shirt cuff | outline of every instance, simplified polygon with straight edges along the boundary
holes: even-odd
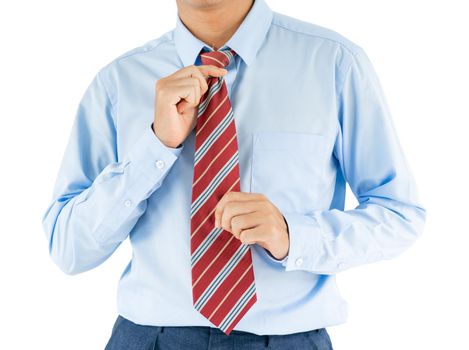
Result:
[[[150,126],[150,130],[153,135],[157,140],[158,143],[163,146],[169,150],[174,154],[177,156],[179,156],[179,155],[182,150],[183,146],[183,144],[178,145],[176,148],[171,147],[167,146],[158,138],[154,132],[153,125],[154,123],[152,122]]]
[[[153,123],[143,130],[143,132],[141,136],[129,153],[129,158],[137,164],[138,164],[140,169],[146,176],[150,180],[160,179],[171,167],[177,159],[184,148],[183,144],[176,148],[166,146],[155,134],[152,127]]]
[[[302,214],[294,213],[284,213],[284,219],[288,222],[289,232],[289,251],[286,259],[282,261],[282,265],[284,266],[286,271],[299,270],[311,271],[315,265],[315,259],[321,258],[322,241],[323,237],[322,232],[314,217]]]
[[[152,124],[146,127],[141,136],[133,146],[129,153],[129,159],[136,164],[140,171],[150,183],[148,185],[151,187],[160,183],[164,179],[174,163],[178,158],[184,148],[183,144],[176,148],[166,146],[153,132]]]
[[[275,258],[268,250],[262,247],[261,247],[264,252],[265,252],[269,259],[279,264],[280,264],[287,260],[288,254],[284,258],[279,260],[280,259]]]

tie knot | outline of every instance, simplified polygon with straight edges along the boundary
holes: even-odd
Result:
[[[236,54],[236,52],[228,47],[224,49],[215,51],[214,50],[210,51],[202,51],[200,54],[201,61],[203,65],[214,65],[220,68],[224,68],[229,65],[232,60]]]

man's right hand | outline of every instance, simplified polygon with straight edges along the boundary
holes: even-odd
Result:
[[[192,65],[183,68],[168,76],[160,79],[156,82],[155,103],[155,110],[153,128],[155,134],[166,146],[176,148],[184,141],[196,125],[198,105],[201,97],[208,89],[207,79],[211,76],[218,77],[225,75],[228,70],[211,65],[202,65],[198,66]]]

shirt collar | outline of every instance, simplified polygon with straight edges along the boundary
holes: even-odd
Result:
[[[248,65],[253,61],[266,35],[271,23],[273,12],[264,0],[254,0],[252,7],[234,34],[224,45],[234,50],[243,60]],[[183,23],[177,12],[176,19],[176,27],[174,30],[174,40],[177,52],[185,67],[194,64],[201,50],[205,46],[210,47],[210,46],[194,36]]]

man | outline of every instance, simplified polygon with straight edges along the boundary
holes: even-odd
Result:
[[[43,225],[50,244],[50,256],[65,273],[76,274],[93,268],[105,261],[128,236],[132,243],[133,257],[121,276],[118,292],[118,316],[106,349],[117,349],[333,349],[326,328],[346,321],[347,305],[337,290],[335,274],[351,267],[397,256],[411,245],[422,233],[426,212],[418,200],[416,184],[399,143],[380,83],[369,59],[361,47],[332,30],[273,12],[263,0],[177,0],[177,28],[114,59],[97,73],[82,98],[55,185],[52,202],[44,215]],[[360,204],[352,210],[343,210],[346,181]]]

